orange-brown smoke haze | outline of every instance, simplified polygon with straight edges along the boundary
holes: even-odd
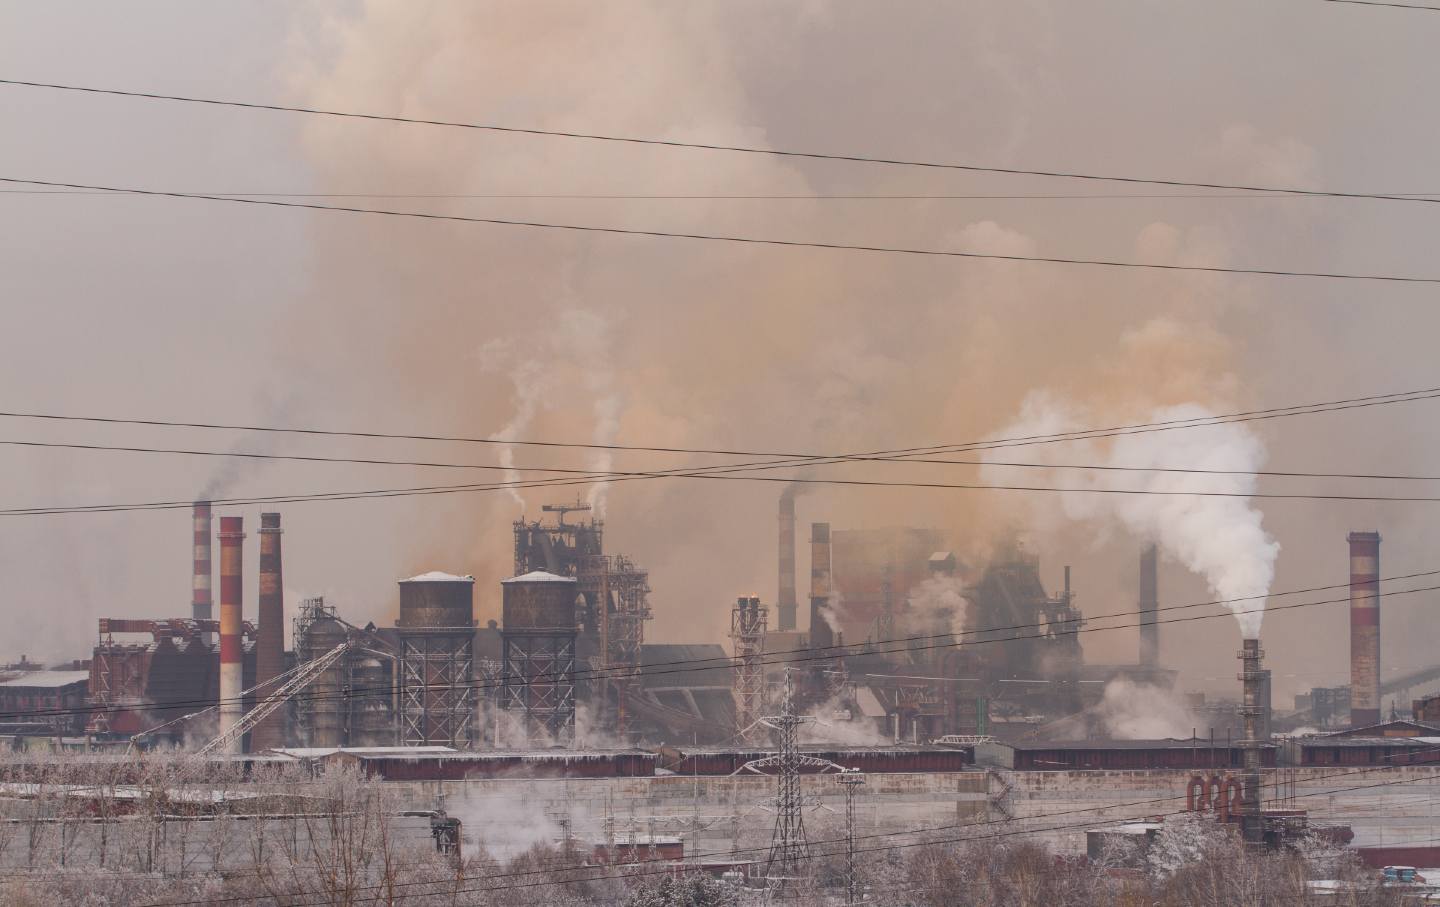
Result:
[[[406,412],[413,422],[460,434],[789,451],[853,452],[979,438],[1010,422],[1027,391],[1049,386],[1082,403],[1099,425],[1144,420],[1155,407],[1195,402],[1222,412],[1250,403],[1234,374],[1233,343],[1217,326],[1219,316],[1251,298],[1224,278],[1123,275],[1002,263],[957,263],[447,224],[408,224],[358,218],[317,232],[318,283],[295,337],[328,336],[342,362],[363,351],[374,380],[353,389],[366,412]],[[410,117],[523,122],[542,128],[766,145],[750,88],[738,72],[744,38],[717,8],[440,5],[429,18],[379,2],[322,28],[330,58],[296,74],[296,100],[316,107],[385,109]],[[353,124],[320,119],[306,123],[305,144],[326,192],[378,185],[413,192],[493,193],[519,186],[538,193],[806,194],[825,191],[825,178],[783,159],[400,127],[357,134]],[[770,537],[779,485],[672,480],[615,484],[608,492],[609,541],[653,570],[656,636],[723,634],[727,601],[739,592],[774,588]],[[991,219],[956,219],[941,206],[866,208],[854,226],[835,202],[591,201],[564,206],[491,202],[485,214],[576,223],[834,240],[882,236],[894,243],[1007,254],[1045,252],[1037,238]],[[488,590],[509,570],[509,521],[578,489],[476,495],[414,505],[396,565],[406,572],[440,567],[473,571]],[[963,553],[979,556],[996,532],[1028,529],[1029,515],[1013,496],[833,489],[806,497],[804,508],[841,526],[915,524],[946,527]],[[1164,262],[1224,265],[1229,260],[1223,233],[1149,222],[1128,239],[1132,257]],[[809,474],[973,482],[974,470],[894,466],[816,471]],[[513,464],[608,466],[611,458],[520,448],[505,453]],[[868,193],[904,184],[908,174],[869,169],[861,174]],[[1280,170],[1272,151],[1254,138],[1240,155],[1259,169]],[[621,456],[618,469],[682,465],[675,457]],[[1311,176],[1302,166],[1269,177],[1298,184]]]
[[[143,248],[93,267],[103,307],[77,318],[83,383],[13,340],[4,369],[57,395],[56,409],[160,410],[164,415],[478,437],[833,454],[974,441],[1007,433],[1039,393],[1087,426],[1143,422],[1170,406],[1225,412],[1437,385],[1428,362],[1440,316],[1419,291],[1403,287],[768,247],[328,213],[163,207],[128,201],[128,221],[94,221],[107,242],[144,245],[149,217],[187,218],[166,237],[169,268],[150,267]],[[1411,114],[1432,62],[1420,37],[1328,9],[1296,17],[1230,0],[1188,7],[997,0],[972,4],[375,2],[294,6],[255,26],[275,55],[250,64],[273,82],[232,82],[200,52],[177,83],[130,86],[416,117],[678,140],[1202,180],[1418,192],[1440,136]],[[580,225],[1152,263],[1420,273],[1428,266],[1433,215],[1391,205],[1304,200],[530,198],[336,199],[363,206]],[[229,110],[164,109],[197,129],[226,123],[224,169],[183,169],[142,136],[167,134],[141,107],[113,133],[112,158],[153,163],[155,188],[462,195],[697,196],[1167,194],[1155,187],[1019,178]],[[288,600],[325,593],[355,622],[393,620],[396,578],[432,569],[476,575],[479,618],[498,618],[498,582],[511,570],[511,520],[580,496],[605,513],[608,546],[651,570],[654,640],[719,641],[737,594],[774,598],[777,483],[672,479],[284,507]],[[978,564],[998,537],[1027,536],[1052,589],[1069,562],[1080,607],[1093,616],[1134,610],[1140,535],[1119,515],[1077,515],[1056,497],[1018,492],[816,487],[798,499],[800,577],[806,576],[806,522],[828,519],[837,529],[908,525],[943,527],[962,560]],[[83,647],[98,612],[179,613],[188,601],[188,522],[183,513],[48,524],[34,550],[75,550],[100,530],[126,538],[116,573],[100,578],[100,559],[68,573],[57,554],[27,577],[27,540],[0,567],[27,591],[61,581],[83,617],[68,648]],[[1263,527],[1279,544],[1276,590],[1345,581],[1345,531],[1378,526],[1386,535],[1383,573],[1430,569],[1430,506],[1257,501]],[[1274,469],[1421,472],[1439,439],[1419,405],[1259,424],[1244,430]],[[717,464],[740,458],[276,437],[228,441],[251,449],[532,467],[636,470]],[[229,491],[245,495],[485,482],[545,473],[289,464],[236,472]],[[1346,680],[1344,609],[1270,614],[1265,639],[1280,692]],[[94,467],[34,461],[35,501],[183,499],[212,480],[208,462],[183,473],[126,460],[152,483],[132,489]],[[1234,692],[1234,620],[1161,627],[1162,655],[1192,686]],[[1051,470],[872,464],[814,467],[804,477],[1043,485],[1067,478]],[[1423,663],[1424,600],[1386,602],[1386,664]],[[1215,597],[1172,553],[1162,562],[1161,605]],[[991,459],[1070,463],[1115,452],[1099,446],[1007,449]],[[55,260],[19,292],[45,318],[43,290],[89,273]],[[1084,636],[1091,659],[1134,660],[1136,637],[1129,631]],[[100,165],[36,157],[26,172],[106,178]],[[1260,481],[1260,490],[1402,491],[1394,486]],[[5,273],[23,276],[30,235],[26,228]],[[106,352],[134,320],[133,353]],[[166,305],[125,320],[119,314],[153,296]],[[1350,90],[1358,71],[1382,87],[1363,97]],[[127,59],[147,56],[142,39],[126,37]],[[190,263],[210,280],[184,284]]]

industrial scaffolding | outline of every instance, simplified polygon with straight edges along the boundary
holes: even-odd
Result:
[[[758,597],[741,597],[732,611],[731,636],[735,664],[734,677],[734,693],[737,732],[748,742],[755,744],[766,729],[758,723],[764,706],[764,640],[767,627],[768,609],[762,606]]]
[[[599,555],[586,558],[578,575],[580,592],[588,599],[593,592],[597,605],[598,627],[602,660],[598,689],[600,702],[607,704],[613,700],[615,705],[614,726],[623,737],[627,730],[627,701],[639,692],[644,624],[652,615],[648,602],[649,591],[648,572],[637,567],[625,555]]]
[[[406,746],[438,744],[467,749],[474,744],[475,688],[473,680],[473,637],[440,630],[407,630],[401,638],[400,677],[401,743]]]
[[[590,512],[590,505],[578,501],[572,504],[542,506],[543,512],[556,514],[554,524],[521,520],[514,522],[515,548],[514,576],[522,576],[535,570],[575,578],[584,606],[578,622],[580,631],[597,640],[593,693],[603,709],[615,706],[611,724],[621,736],[627,731],[627,702],[638,694],[645,621],[651,619],[648,573],[623,555],[603,554],[603,521],[595,519],[576,523],[566,523],[567,514]]]

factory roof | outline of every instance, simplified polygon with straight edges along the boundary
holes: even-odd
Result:
[[[1379,736],[1363,737],[1347,736],[1341,737],[1324,735],[1292,738],[1291,743],[1303,747],[1335,748],[1344,747],[1368,748],[1379,747],[1440,747],[1440,736]]]
[[[398,746],[364,747],[295,747],[273,748],[268,752],[303,759],[322,758],[342,753],[362,757],[405,756],[433,756],[459,753],[456,749],[446,746],[431,745],[406,747]]]
[[[995,740],[995,744],[1026,751],[1055,750],[1122,750],[1187,749],[1205,750],[1210,749],[1239,749],[1239,741],[1215,741],[1213,745],[1208,738],[1113,739],[1102,739],[1080,740]],[[1263,743],[1262,748],[1274,748],[1274,743]]]
[[[0,687],[7,688],[57,688],[79,683],[88,683],[89,677],[89,672],[83,671],[32,671],[7,680],[0,681]]]
[[[473,576],[459,576],[439,571],[433,571],[398,581],[403,583],[414,582],[462,582],[471,583],[475,581]]]
[[[572,583],[578,582],[574,577],[566,577],[543,571],[533,571],[526,574],[508,579],[502,580],[502,584],[519,583],[555,582]]]
[[[802,753],[820,753],[835,754],[858,753],[875,753],[900,755],[912,753],[956,753],[955,747],[927,744],[905,744],[854,745],[819,743],[801,743],[795,748]],[[703,747],[680,745],[673,748],[682,755],[733,754],[762,756],[773,754],[775,750],[765,747],[725,746]]]

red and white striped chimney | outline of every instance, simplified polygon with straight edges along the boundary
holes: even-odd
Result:
[[[1381,538],[1377,531],[1364,532],[1351,532],[1348,536],[1350,560],[1351,674],[1351,727],[1368,727],[1381,721],[1380,674],[1379,550]]]
[[[222,735],[233,728],[243,716],[244,709],[241,697],[243,690],[242,591],[243,517],[221,516],[219,535],[221,549],[220,568],[220,639],[219,730]],[[231,752],[240,752],[240,741],[236,740],[229,748]]]
[[[197,620],[208,620],[213,617],[212,604],[211,523],[212,513],[210,501],[200,501],[193,504],[193,559],[192,582],[192,617]]]

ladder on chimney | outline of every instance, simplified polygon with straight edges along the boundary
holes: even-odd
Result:
[[[286,703],[295,694],[310,684],[341,658],[352,645],[349,641],[338,645],[325,654],[300,667],[288,681],[278,688],[264,701],[248,712],[227,732],[215,738],[196,751],[196,756],[204,756],[216,751],[225,749],[230,744],[239,740],[255,726]]]

